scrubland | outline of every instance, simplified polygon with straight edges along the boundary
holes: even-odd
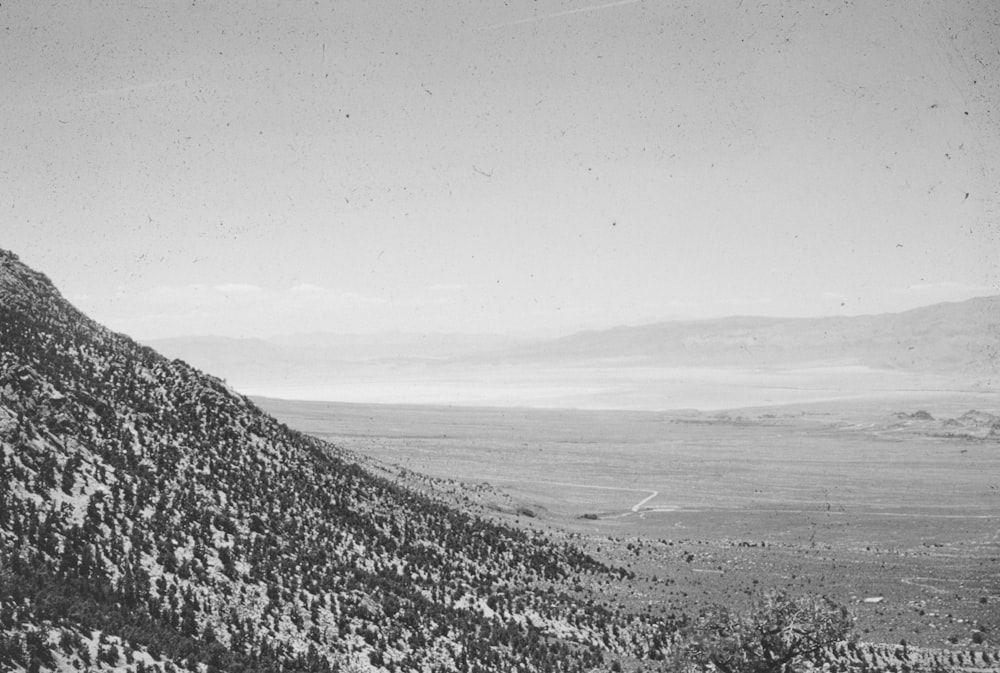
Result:
[[[419,473],[470,487],[454,491],[467,504],[474,501],[493,516],[574,538],[596,557],[630,569],[638,578],[619,598],[669,613],[719,603],[738,603],[760,586],[824,594],[852,607],[860,636],[867,640],[959,649],[1000,639],[1000,425],[991,413],[971,410],[989,400],[981,395],[900,395],[710,412],[588,411],[391,405],[366,405],[258,400],[268,411],[293,426],[385,464],[403,478]]]

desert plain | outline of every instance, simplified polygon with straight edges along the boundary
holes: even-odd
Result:
[[[425,475],[452,486],[451,495],[485,513],[567,537],[600,559],[634,572],[637,581],[605,590],[653,611],[692,614],[712,604],[739,604],[754,588],[767,587],[829,595],[851,608],[862,640],[959,649],[996,643],[1000,629],[1000,419],[983,408],[995,408],[994,393],[979,391],[879,390],[825,399],[725,409],[662,411],[339,403],[256,398],[259,405],[287,424],[382,465],[398,479]]]
[[[852,609],[862,641],[957,649],[995,648],[1000,642],[1000,399],[997,392],[1000,297],[983,297],[887,315],[804,319],[734,317],[708,321],[672,322],[579,333],[562,338],[504,345],[442,342],[427,337],[347,344],[319,334],[293,346],[281,341],[194,339],[155,345],[223,377],[287,425],[329,441],[393,479],[433,490],[464,508],[567,538],[596,557],[633,573],[636,580],[596,589],[652,611],[693,615],[710,605],[738,605],[758,588],[825,594]]]

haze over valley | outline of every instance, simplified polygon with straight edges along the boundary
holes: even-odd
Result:
[[[523,671],[717,670],[719,664],[742,672],[780,656],[811,669],[835,666],[851,671],[896,670],[896,663],[935,670],[996,671],[999,586],[993,570],[1000,547],[995,525],[1000,417],[985,411],[949,412],[969,400],[933,395],[912,411],[852,400],[725,413],[545,410],[317,403],[259,399],[259,406],[218,379],[100,326],[67,303],[47,278],[0,250],[0,569],[0,664],[9,671],[282,671],[298,672],[446,670]],[[794,631],[777,641],[764,638],[745,620],[763,620]],[[758,649],[730,649],[750,637]]]
[[[0,673],[1000,673],[1000,1],[728,0],[505,0],[501,2],[123,0],[0,2],[0,410]]]
[[[668,322],[578,333],[554,339],[425,334],[347,336],[323,334],[255,339],[192,337],[146,341],[160,351],[218,375],[245,394],[276,398],[352,402],[661,410],[682,408],[715,409],[826,400],[925,395],[980,395],[991,404],[1000,372],[1000,297],[982,297],[959,302],[937,304],[900,313],[850,317],[796,318],[737,317],[709,320]]]

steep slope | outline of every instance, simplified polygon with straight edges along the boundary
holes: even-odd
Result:
[[[579,593],[579,583],[615,581],[622,576],[571,547],[550,542],[542,536],[494,525],[371,475],[330,446],[287,429],[219,381],[101,327],[68,305],[44,276],[23,266],[12,253],[0,254],[0,670],[55,670],[89,666],[112,670],[334,671],[338,670],[589,671],[611,655],[661,659],[676,626],[669,620],[615,614]]]

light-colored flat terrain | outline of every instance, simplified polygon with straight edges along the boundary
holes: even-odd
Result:
[[[977,625],[1000,631],[1000,427],[993,429],[991,416],[966,414],[973,408],[997,411],[994,398],[980,394],[933,396],[913,392],[875,398],[715,412],[584,411],[316,403],[258,400],[267,410],[294,427],[376,459],[422,473],[472,484],[489,483],[510,497],[497,499],[496,505],[535,525],[548,525],[579,535],[593,552],[657,579],[646,598],[690,607],[701,602],[724,601],[759,582],[831,594],[857,607],[860,627],[872,637],[938,645],[967,643]],[[863,602],[881,595],[882,602]]]
[[[272,378],[244,381],[233,379],[238,389],[247,394],[288,399],[424,405],[525,407],[559,409],[622,410],[669,410],[684,408],[716,410],[751,406],[866,399],[890,394],[896,398],[968,396],[976,391],[987,396],[994,391],[985,381],[970,386],[967,378],[921,372],[884,370],[852,365],[755,369],[745,368],[632,366],[614,360],[559,365],[511,363],[485,364],[412,364],[349,366],[333,371],[317,370],[314,380],[303,376],[293,379]]]
[[[246,394],[288,399],[401,404],[633,410],[710,409],[893,397],[937,397],[996,392],[1000,373],[996,350],[1000,297],[985,297],[891,314],[806,319],[747,317],[667,322],[576,333],[561,338],[528,340],[466,335],[303,335],[267,340],[246,340],[203,337],[152,342],[153,347],[223,378]]]

